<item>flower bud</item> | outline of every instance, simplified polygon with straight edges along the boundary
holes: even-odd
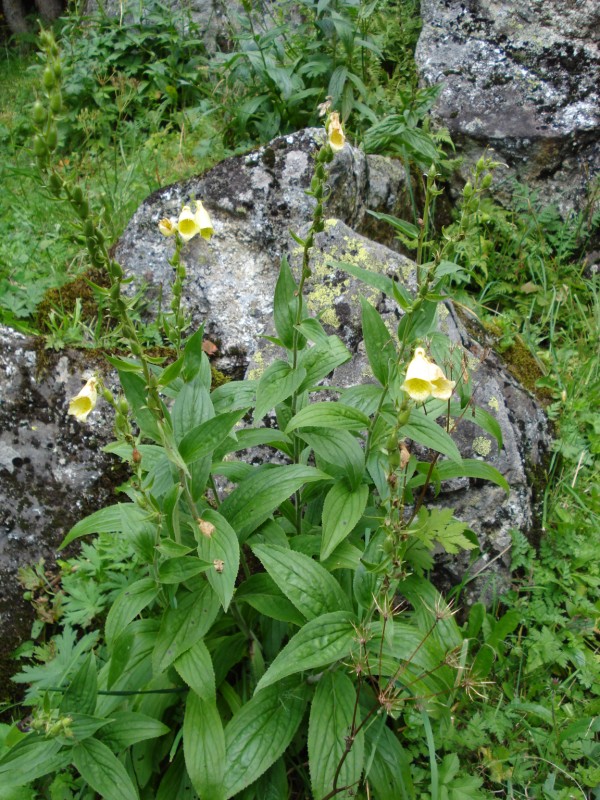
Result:
[[[57,114],[61,112],[62,108],[62,97],[60,91],[57,91],[52,93],[49,104],[51,110],[53,114]]]
[[[41,127],[46,121],[47,117],[47,113],[45,108],[41,102],[37,101],[33,107],[33,119],[36,126]]]
[[[463,196],[467,199],[469,199],[473,194],[473,187],[470,181],[465,184],[465,185],[463,189]]]
[[[52,173],[49,177],[49,186],[51,193],[55,196],[59,196],[61,192],[63,186],[63,182],[61,178],[56,173]]]
[[[72,202],[77,205],[81,204],[84,199],[83,192],[80,186],[76,186],[73,190],[72,195]]]
[[[481,156],[476,165],[476,174],[480,174],[484,171],[485,167],[485,160],[483,156]]]
[[[481,185],[483,189],[487,189],[491,186],[493,179],[491,174],[488,174],[484,176],[482,180]]]
[[[48,148],[45,140],[41,136],[35,135],[33,143],[33,150],[36,157],[41,158],[47,156],[48,152]]]
[[[46,135],[46,141],[48,148],[52,151],[56,149],[58,142],[58,134],[56,126],[52,125],[49,129]]]
[[[53,89],[56,83],[56,80],[54,72],[50,67],[46,67],[43,73],[42,83],[45,89],[49,90]]]
[[[95,233],[95,227],[93,223],[90,219],[87,219],[83,225],[83,229],[84,235],[88,238],[94,237]]]

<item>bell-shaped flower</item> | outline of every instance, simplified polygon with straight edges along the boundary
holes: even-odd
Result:
[[[327,132],[329,144],[334,153],[339,151],[345,146],[345,135],[340,121],[338,112],[332,112],[329,117],[327,125]]]
[[[424,349],[420,347],[416,349],[412,359],[408,366],[405,380],[401,388],[408,393],[411,398],[418,402],[423,402],[428,399],[432,392],[432,379],[434,378],[433,365],[426,355]]]
[[[434,377],[431,382],[432,386],[431,395],[437,399],[446,400],[450,398],[455,385],[455,381],[447,379],[442,370],[437,364],[433,363],[432,365],[434,369]]]
[[[178,219],[177,226],[178,231],[182,239],[187,242],[200,232],[200,228],[195,215],[192,211],[189,205],[184,205]]]
[[[158,225],[160,233],[164,236],[169,237],[175,234],[178,230],[177,225],[177,219],[173,218],[164,218],[159,221]]]
[[[214,232],[212,222],[208,213],[201,202],[197,201],[196,203],[195,220],[199,228],[200,235],[207,241],[209,241]]]
[[[401,388],[414,400],[418,402],[425,402],[431,395],[437,399],[449,399],[456,382],[447,379],[441,368],[427,357],[424,348],[415,348],[414,356],[408,366],[405,380]]]
[[[79,422],[85,422],[88,416],[95,407],[97,400],[97,379],[94,375],[86,383],[79,393],[69,401],[69,406],[68,413],[74,416]]]

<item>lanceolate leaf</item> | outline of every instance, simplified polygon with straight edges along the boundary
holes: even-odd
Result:
[[[393,295],[393,285],[394,281],[386,275],[362,268],[350,263],[328,260],[328,263],[337,269],[344,271],[359,279],[364,283],[380,291],[390,297]]]
[[[370,765],[368,772],[367,779],[377,800],[412,800],[416,796],[412,780],[410,766],[410,758],[394,734],[385,724],[385,719],[381,717],[373,726],[367,727],[365,734],[367,758],[370,754]]]
[[[251,575],[236,591],[236,602],[245,602],[267,617],[285,622],[289,622],[300,627],[304,624],[305,618],[283,593],[268,573],[262,572]]]
[[[272,545],[256,545],[253,550],[277,585],[286,596],[307,619],[313,619],[326,613],[342,610],[351,611],[351,606],[347,596],[333,576],[323,567],[308,556],[298,552]]]
[[[106,641],[110,646],[115,639],[137,615],[153,601],[158,593],[158,586],[152,578],[143,578],[122,590],[114,602],[107,617],[105,628]]]
[[[322,458],[331,465],[340,468],[347,477],[350,484],[355,487],[361,482],[365,467],[364,453],[356,437],[346,430],[321,428],[302,429],[298,435],[312,447],[318,457]]]
[[[310,621],[293,637],[275,659],[257,686],[258,691],[288,676],[305,670],[321,668],[350,655],[356,638],[356,626],[358,621],[354,614],[344,611],[338,611],[333,613],[325,614]]]
[[[292,274],[285,255],[282,259],[274,296],[274,323],[278,336],[285,348],[289,349],[293,348],[294,326],[297,318],[299,298],[298,293],[298,288]]]
[[[225,800],[226,794],[224,782],[226,775],[226,749],[224,733],[220,715],[216,705],[216,699],[201,699],[191,690],[187,698],[183,729],[184,750],[186,767],[194,788],[202,800]]]
[[[281,402],[291,396],[299,387],[306,376],[306,370],[301,365],[295,369],[287,363],[281,360],[276,360],[265,370],[258,383],[254,416],[255,422],[259,420],[273,408]]]
[[[202,457],[210,454],[225,438],[234,426],[242,417],[247,409],[241,409],[223,413],[202,423],[187,433],[183,438],[179,446],[180,455],[186,464],[190,464]]]
[[[333,785],[339,763],[346,748],[346,739],[351,734],[353,718],[357,727],[361,721],[359,712],[354,720],[354,710],[357,699],[355,687],[349,677],[343,672],[339,670],[335,672],[325,672],[318,683],[310,713],[308,739],[309,762],[313,797],[320,799],[333,789]],[[356,788],[362,772],[364,752],[364,738],[362,730],[355,739],[339,773],[336,787],[353,787],[350,791],[340,792],[337,797],[347,800],[356,796]]]
[[[510,493],[510,487],[508,483],[501,473],[495,468],[486,462],[475,459],[463,459],[459,464],[452,462],[444,461],[437,464],[432,480],[447,480],[459,477],[465,477],[477,479],[487,480],[496,484],[502,488],[508,496]],[[418,474],[413,477],[410,482],[410,486],[418,486],[424,484],[426,475]]]
[[[232,528],[236,531],[241,542],[272,514],[281,503],[302,487],[304,483],[330,479],[326,474],[312,467],[297,465],[287,465],[268,468],[258,468],[246,479],[224,500],[219,509],[221,515],[227,519]]]
[[[177,606],[169,608],[164,612],[159,631],[156,638],[152,660],[153,670],[156,675],[167,669],[170,664],[202,638],[212,625],[219,611],[219,600],[212,588],[206,581],[201,580],[197,590],[192,592],[180,590],[177,596]]]
[[[308,390],[338,366],[351,359],[351,354],[341,340],[336,336],[329,336],[326,340],[317,342],[314,346],[303,351],[299,363],[306,371],[306,376],[299,387],[299,391]]]
[[[302,687],[293,684],[273,686],[260,691],[235,714],[226,727],[225,733],[227,765],[224,778],[225,798],[231,798],[262,775],[287,749],[303,717],[306,701],[306,694]]]
[[[202,640],[198,640],[195,644],[175,660],[174,665],[178,673],[199,698],[205,700],[215,696],[215,675],[209,651]]]
[[[295,415],[287,426],[286,433],[294,429],[310,427],[327,427],[350,430],[359,430],[366,429],[369,425],[368,417],[356,409],[337,402],[318,402],[305,407]]]
[[[2,785],[15,786],[23,786],[40,777],[53,772],[59,772],[69,764],[71,759],[69,751],[65,751],[61,742],[56,739],[47,740],[35,734],[30,734],[27,738],[21,741],[0,759],[0,781]]]
[[[379,313],[366,299],[361,298],[362,316],[362,327],[365,346],[370,366],[376,379],[384,386],[388,385],[389,377],[389,365],[396,362],[397,356],[391,333],[386,327]]]
[[[138,742],[159,737],[169,733],[170,728],[158,720],[145,714],[129,711],[122,711],[111,714],[112,719],[108,723],[99,733],[99,737],[114,750],[122,750]]]
[[[150,516],[133,503],[118,503],[95,512],[77,523],[71,530],[60,545],[60,550],[77,538],[94,533],[123,532],[125,525],[136,526],[148,520]]]
[[[426,416],[418,410],[412,409],[410,415],[408,422],[403,425],[401,429],[401,433],[419,443],[436,451],[446,456],[459,464],[463,461],[456,445],[448,433],[433,420]]]
[[[213,525],[215,530],[209,537],[198,533],[198,553],[200,558],[211,565],[207,573],[208,580],[219,598],[224,609],[227,610],[232,598],[240,561],[240,551],[236,532],[222,515],[212,509],[206,509],[202,515],[203,520]]]
[[[321,552],[320,556],[321,560],[325,560],[349,534],[360,520],[367,503],[369,492],[367,485],[361,485],[353,490],[342,480],[333,485],[325,498],[322,518],[323,526]]]
[[[112,752],[105,744],[94,738],[88,738],[73,747],[72,754],[73,763],[83,778],[99,795],[107,800],[138,800],[138,794],[125,768]]]

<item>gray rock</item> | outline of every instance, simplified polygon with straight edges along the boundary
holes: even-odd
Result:
[[[310,221],[312,202],[304,193],[312,174],[312,159],[319,133],[311,130],[276,140],[245,157],[229,159],[202,176],[162,190],[149,197],[137,211],[117,248],[116,256],[135,281],[148,280],[153,287],[171,282],[167,261],[174,243],[158,234],[156,225],[162,216],[175,215],[191,195],[202,199],[212,216],[216,233],[208,244],[196,236],[184,250],[189,279],[185,301],[196,324],[206,320],[209,337],[220,344],[219,368],[249,367],[249,377],[257,377],[274,356],[259,335],[272,333],[272,298],[281,256],[285,253],[296,267],[300,249],[288,234],[290,229],[302,235]],[[540,467],[549,444],[548,424],[542,410],[480,338],[471,336],[449,303],[440,313],[440,328],[464,351],[465,359],[474,373],[475,402],[496,417],[503,430],[504,446],[500,453],[494,440],[465,419],[456,433],[463,457],[480,457],[484,453],[511,483],[512,491],[508,501],[500,488],[474,481],[451,482],[447,487],[442,501],[473,527],[481,541],[482,557],[471,569],[482,570],[481,579],[471,585],[471,594],[483,592],[488,579],[499,592],[507,584],[511,527],[529,532],[534,524],[533,491],[530,479],[532,471]],[[392,160],[377,158],[375,162],[347,145],[333,160],[331,176],[331,198],[326,210],[332,217],[318,238],[312,263],[313,275],[306,288],[307,308],[345,341],[355,358],[335,371],[330,383],[337,386],[350,386],[371,379],[361,340],[359,296],[365,296],[384,313],[392,331],[400,314],[380,294],[330,266],[329,259],[349,261],[363,267],[395,275],[413,290],[415,283],[415,263],[384,246],[356,232],[368,225],[366,209],[377,201],[380,209],[403,215],[403,175]],[[452,559],[444,566],[454,582],[464,573],[465,562]]]
[[[587,183],[600,168],[599,124],[600,120],[600,5],[594,0],[468,0],[421,0],[423,27],[415,55],[421,77],[428,85],[441,83],[444,87],[435,110],[442,123],[447,126],[465,158],[464,173],[489,145],[510,169],[506,179],[515,178],[533,188],[543,190],[543,201],[556,203],[564,214],[585,204]]]
[[[201,199],[214,220],[215,234],[209,243],[196,236],[183,251],[189,275],[184,291],[186,305],[196,326],[206,319],[209,338],[221,343],[221,356],[217,363],[218,368],[230,371],[237,365],[245,365],[271,317],[273,292],[282,255],[289,254],[296,246],[288,231],[298,231],[310,219],[314,201],[305,194],[312,176],[314,155],[322,141],[323,132],[318,129],[309,129],[273,141],[248,155],[226,160],[202,175],[155,192],[136,211],[116,249],[116,258],[134,278],[134,285],[145,281],[156,298],[162,296],[163,307],[168,309],[172,272],[168,260],[174,248],[173,240],[162,237],[157,228],[160,218],[178,215],[183,204],[194,198]],[[330,181],[331,195],[327,210],[357,230],[377,231],[377,226],[367,212],[368,208],[402,216],[409,215],[409,201],[404,170],[397,161],[369,155],[347,146],[337,156],[332,166]]]
[[[82,387],[81,375],[94,370],[87,354],[67,350],[59,354],[43,350],[43,342],[0,327],[0,626],[2,646],[0,653],[0,699],[4,700],[10,691],[8,676],[14,672],[14,662],[9,661],[11,652],[29,633],[32,619],[31,608],[22,598],[23,590],[16,579],[19,567],[34,564],[43,556],[51,566],[58,545],[70,528],[80,519],[98,508],[111,503],[113,487],[123,479],[123,472],[116,467],[115,459],[102,453],[100,448],[109,441],[112,425],[110,409],[101,401],[84,426],[67,414],[68,402]]]

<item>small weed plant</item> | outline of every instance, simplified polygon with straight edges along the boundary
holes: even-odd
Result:
[[[107,271],[105,299],[128,357],[111,358],[123,390],[115,395],[94,375],[71,402],[70,412],[84,424],[100,393],[114,407],[116,440],[108,449],[129,463],[133,475],[123,490],[127,499],[78,522],[62,544],[93,533],[100,536],[84,571],[64,580],[61,633],[29,652],[36,658],[16,679],[27,684],[28,722],[5,731],[0,771],[3,786],[31,787],[45,796],[101,796],[110,800],[139,798],[316,798],[481,797],[482,778],[464,773],[454,752],[437,761],[466,689],[477,691],[482,675],[469,664],[469,641],[454,619],[454,611],[426,578],[435,546],[452,553],[477,546],[472,533],[447,510],[426,507],[427,487],[459,475],[490,480],[509,490],[503,476],[482,460],[462,459],[450,434],[465,414],[475,412],[462,352],[435,331],[437,307],[455,264],[446,260],[443,247],[425,261],[425,224],[417,233],[416,291],[412,294],[400,283],[362,271],[361,276],[397,302],[402,314],[397,330],[390,332],[372,304],[362,302],[362,328],[374,382],[344,390],[336,399],[318,400],[319,382],[351,356],[342,342],[308,314],[302,292],[311,272],[311,252],[324,223],[328,165],[345,140],[338,113],[328,111],[327,138],[317,154],[309,194],[315,202],[312,223],[304,238],[296,237],[304,256],[297,276],[283,259],[274,295],[274,343],[281,353],[258,380],[231,381],[213,390],[209,363],[202,347],[202,329],[188,334],[181,299],[185,273],[180,254],[190,237],[210,238],[213,224],[203,206],[184,207],[177,219],[163,219],[159,228],[173,243],[174,291],[162,330],[177,356],[167,367],[145,353],[122,291],[123,271],[107,250],[101,222],[81,188],[55,166],[57,97],[62,69],[53,36],[43,32],[45,101],[36,115],[35,154],[49,192],[77,215],[93,267]],[[40,568],[23,576],[31,596],[59,596]],[[252,466],[235,455],[258,444],[272,448],[278,462]],[[496,420],[480,409],[474,418],[491,434],[500,437]],[[433,167],[427,176],[426,209],[438,191]],[[409,442],[428,447],[432,460],[422,461]],[[265,428],[262,418],[274,411],[274,425]],[[110,542],[119,543],[111,566]]]

